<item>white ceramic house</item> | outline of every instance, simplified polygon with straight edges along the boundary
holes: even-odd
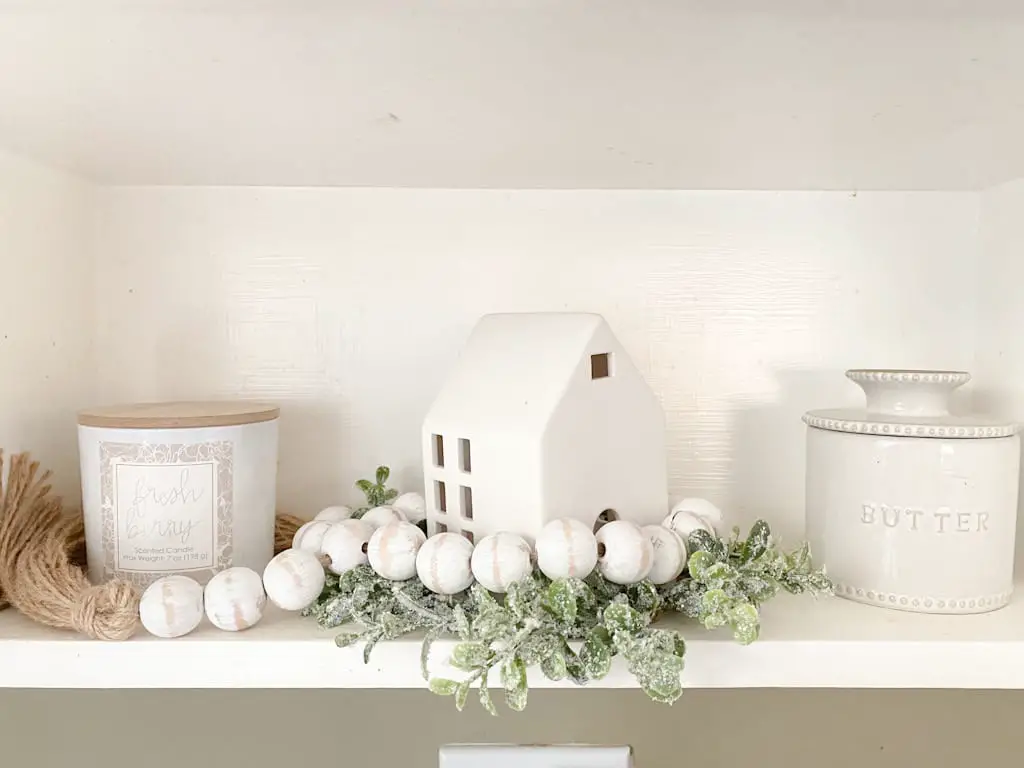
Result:
[[[644,524],[661,522],[668,510],[664,415],[659,402],[602,317],[583,313],[488,314],[478,322],[424,421],[422,437],[429,532],[458,531],[473,540],[498,531],[515,532],[533,539],[546,522],[571,516],[592,525],[602,513]]]

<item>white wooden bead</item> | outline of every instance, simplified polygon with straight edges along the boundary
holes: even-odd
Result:
[[[418,552],[426,541],[426,536],[415,524],[402,521],[395,521],[380,527],[372,535],[368,544],[368,562],[376,573],[384,578],[395,581],[405,581],[416,575],[416,560]]]
[[[532,571],[532,553],[529,543],[522,537],[512,533],[501,532],[484,537],[475,545],[471,560],[471,569],[476,581],[491,592],[505,593],[510,585],[530,575]]]
[[[551,579],[565,578],[569,577],[584,578],[592,572],[597,563],[597,541],[591,527],[575,519],[563,519],[549,522],[541,531],[536,541],[536,550],[538,566],[543,573]]]
[[[341,505],[328,507],[320,511],[314,518],[315,521],[338,522],[352,517],[353,510],[347,506]]]
[[[262,580],[256,572],[246,567],[236,566],[217,573],[207,584],[204,595],[206,616],[217,628],[227,631],[241,631],[255,625],[262,617],[266,601]]]
[[[686,544],[680,536],[672,530],[659,525],[648,525],[641,529],[643,534],[649,538],[652,544],[654,557],[652,567],[647,577],[651,582],[657,585],[668,583],[678,578],[686,566],[688,557]]]
[[[290,549],[281,552],[270,560],[263,573],[264,588],[270,601],[284,610],[293,611],[302,610],[312,604],[321,593],[325,584],[325,574],[323,566],[315,553],[299,549]]]
[[[724,523],[723,512],[715,505],[706,499],[694,497],[683,499],[671,508],[672,513],[681,511],[688,512],[704,521],[712,534],[723,529]]]
[[[470,564],[473,551],[473,543],[458,533],[446,532],[430,537],[418,552],[416,560],[416,570],[421,581],[428,590],[440,594],[456,594],[466,589],[472,584],[473,580]]]
[[[395,509],[403,513],[408,521],[414,524],[426,519],[426,507],[424,497],[418,493],[412,492],[400,494],[390,505]]]
[[[326,534],[334,524],[328,521],[314,520],[304,524],[298,529],[293,537],[292,548],[305,550],[317,554],[322,551],[322,543]]]
[[[360,565],[367,563],[368,543],[375,529],[361,519],[351,519],[332,524],[331,528],[324,537],[321,551],[330,558],[329,569],[334,573],[340,575]]]
[[[639,582],[646,578],[650,571],[654,560],[653,547],[649,537],[644,534],[638,526],[631,522],[623,520],[616,520],[601,527],[596,536],[599,554],[598,567],[604,578],[614,583],[626,585]]]
[[[688,541],[690,534],[698,530],[703,530],[714,535],[714,530],[710,524],[690,512],[683,510],[679,510],[672,513],[662,521],[661,525],[678,534],[684,541]]]
[[[150,634],[163,638],[173,638],[183,636],[194,630],[200,623],[204,614],[203,599],[203,587],[193,579],[180,575],[173,575],[161,578],[150,584],[141,597],[139,609],[141,621],[144,627]]]
[[[392,522],[398,522],[405,521],[404,514],[389,506],[379,506],[368,510],[360,519],[375,529],[379,528]]]

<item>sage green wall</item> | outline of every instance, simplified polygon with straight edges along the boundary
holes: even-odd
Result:
[[[495,720],[472,706],[460,715],[450,704],[425,692],[329,691],[5,691],[0,694],[0,764],[6,768],[93,768],[263,768],[426,768],[436,765],[436,749],[443,742],[554,742],[631,743],[636,749],[638,768],[740,766],[800,768],[892,768],[931,763],[936,766],[1007,765],[1019,763],[1019,730],[1024,708],[1023,692],[833,691],[756,691],[691,691],[672,708],[646,702],[638,692],[578,691],[537,692],[523,715],[505,712]]]

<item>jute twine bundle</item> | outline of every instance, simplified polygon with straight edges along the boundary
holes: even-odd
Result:
[[[49,482],[50,471],[40,472],[38,462],[32,461],[25,452],[11,456],[5,481],[3,454],[0,450],[0,608],[10,605],[33,620],[52,627],[75,630],[95,639],[126,640],[139,629],[139,592],[133,585],[118,579],[96,586],[89,582],[85,570],[84,523],[81,514],[65,512],[60,497],[53,496]],[[304,521],[291,515],[278,515],[275,527],[275,552],[288,548],[297,529]]]

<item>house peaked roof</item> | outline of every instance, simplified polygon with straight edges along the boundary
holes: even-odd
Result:
[[[543,430],[576,373],[591,340],[606,324],[601,315],[585,313],[508,313],[485,315],[478,321],[426,417],[428,422],[469,435],[480,429],[522,433]]]

